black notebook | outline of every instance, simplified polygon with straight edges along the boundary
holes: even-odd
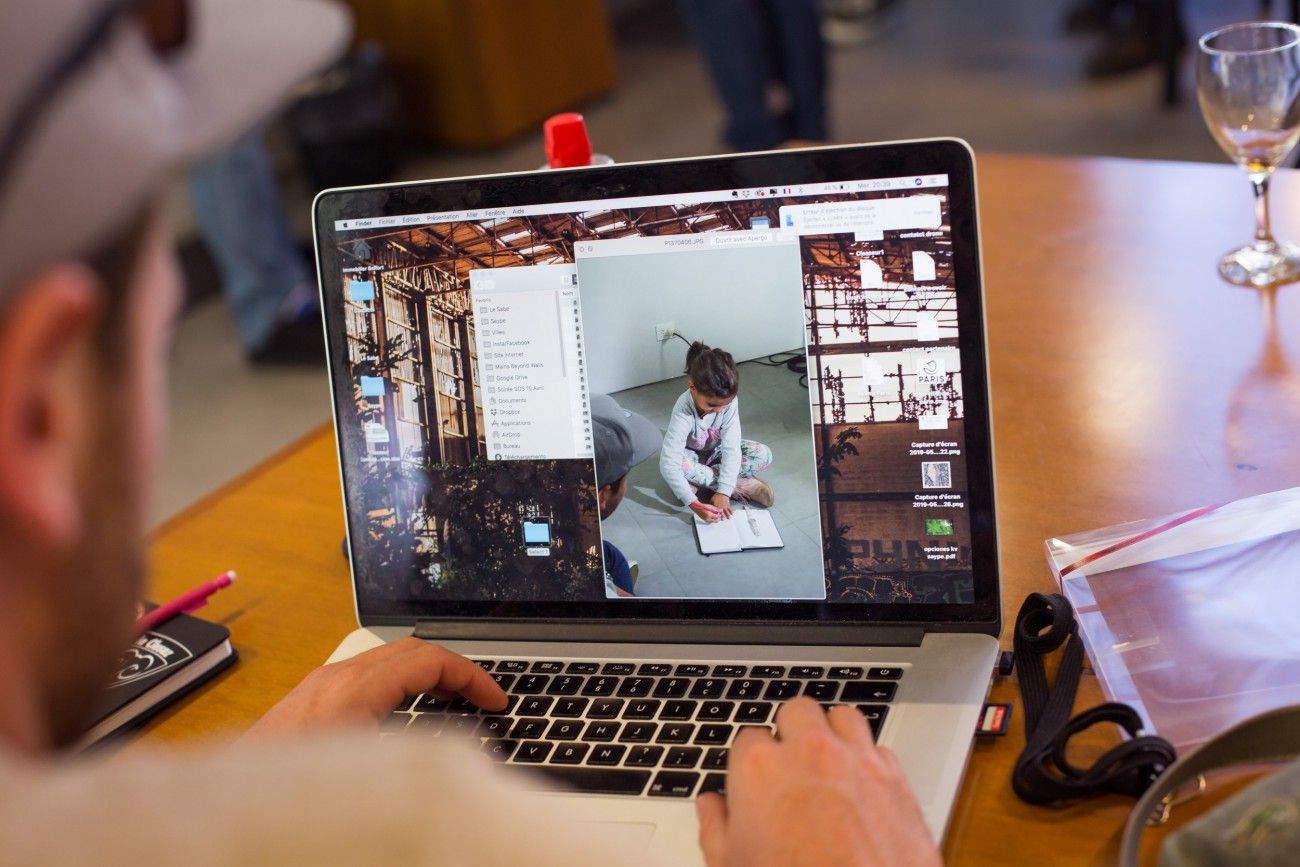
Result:
[[[122,655],[117,671],[93,717],[94,721],[80,743],[84,748],[119,730],[138,725],[168,704],[230,665],[238,656],[229,640],[230,634],[228,628],[182,613],[143,634]]]

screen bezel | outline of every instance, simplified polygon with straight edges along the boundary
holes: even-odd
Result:
[[[333,228],[336,220],[477,208],[529,205],[752,187],[782,186],[947,173],[962,372],[974,602],[965,604],[847,603],[800,601],[627,599],[596,601],[391,600],[362,607],[354,565],[362,519],[347,515],[349,560],[360,623],[364,626],[403,625],[431,619],[703,621],[920,625],[934,631],[976,631],[997,634],[1000,627],[999,567],[995,519],[992,436],[973,152],[957,138],[826,147],[564,170],[522,173],[326,190],[316,197],[313,212],[322,306],[330,368],[332,401],[345,398],[334,360],[346,357],[342,292],[338,290],[340,271]],[[338,412],[334,413],[346,512],[350,474],[341,444],[355,432],[342,430]]]

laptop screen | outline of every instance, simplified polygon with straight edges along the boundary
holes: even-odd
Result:
[[[623,606],[633,614],[656,602],[792,606],[973,606],[976,602],[967,365],[983,368],[978,285],[958,286],[950,172],[882,176],[861,172],[838,180],[808,180],[601,195],[574,176],[563,185],[583,198],[517,204],[483,198],[423,211],[386,199],[370,213],[356,202],[317,221],[356,588],[361,611],[557,610],[572,602]],[[989,478],[986,398],[981,390],[976,447],[980,478]],[[991,511],[991,493],[974,506]]]

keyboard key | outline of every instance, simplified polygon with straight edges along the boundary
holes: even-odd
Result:
[[[803,694],[811,697],[820,702],[832,702],[836,699],[840,686],[839,682],[833,681],[811,681],[805,684]]]
[[[701,774],[693,772],[671,771],[660,771],[651,784],[648,793],[653,796],[686,798],[691,796]]]
[[[482,718],[476,731],[478,737],[491,738],[506,738],[515,720],[504,716],[488,716]]]
[[[670,675],[672,669],[672,665],[664,663],[644,663],[639,668],[637,673],[641,676],[649,676],[653,677]]]
[[[753,679],[742,679],[733,681],[727,692],[726,697],[732,699],[752,699],[759,698],[765,686],[765,681]]]
[[[617,695],[621,697],[630,697],[639,698],[648,696],[654,685],[654,680],[649,677],[628,677],[623,680],[618,689]]]
[[[746,667],[739,665],[716,665],[712,672],[712,677],[733,678],[742,678],[746,676],[747,672]]]
[[[867,669],[866,677],[870,679],[895,680],[900,679],[903,674],[903,669],[899,667],[871,667]]]
[[[657,765],[664,752],[665,748],[660,746],[644,745],[640,746],[632,746],[625,762],[625,766],[640,767],[652,767]]]
[[[411,714],[399,711],[394,711],[390,715],[380,722],[380,730],[384,732],[393,732],[400,731],[406,728],[413,718]]]
[[[516,710],[516,715],[521,717],[528,716],[542,716],[546,715],[554,701],[551,697],[533,696],[521,700]]]
[[[725,793],[725,785],[726,775],[721,773],[710,773],[705,775],[704,779],[699,790],[699,794],[711,792]]]
[[[615,675],[620,676],[633,674],[635,670],[635,665],[631,663],[615,662],[610,662],[603,665],[601,669],[601,674],[606,675]]]
[[[451,699],[440,699],[431,694],[427,694],[419,697],[417,701],[413,704],[412,710],[419,712],[441,712],[445,711],[451,706]]]
[[[690,684],[689,678],[668,677],[661,680],[656,684],[653,694],[655,698],[679,698],[685,696]]]
[[[524,741],[517,749],[513,757],[514,762],[531,763],[541,763],[547,758],[553,747],[551,743],[540,741]]]
[[[757,678],[764,678],[769,679],[784,678],[786,675],[786,670],[784,666],[777,666],[766,665],[762,666],[754,666],[751,670],[751,676]]]
[[[592,751],[588,759],[588,765],[611,766],[619,764],[628,749],[623,745],[601,744],[593,747]]]
[[[547,694],[555,696],[563,696],[576,695],[581,687],[584,679],[580,676],[565,675],[554,678],[546,690]]]
[[[412,710],[414,706],[422,697],[418,695],[413,696],[406,696],[393,710],[396,712]]]
[[[661,701],[653,699],[628,700],[627,706],[623,714],[623,719],[653,719],[660,709]]]
[[[858,705],[857,708],[863,714],[871,728],[873,737],[877,737],[883,724],[888,712],[888,707],[881,705]]]
[[[698,747],[672,747],[668,752],[664,761],[664,768],[695,768],[704,750]]]
[[[545,766],[540,769],[546,777],[568,788],[583,792],[599,794],[638,795],[643,792],[651,776],[651,771],[621,769],[562,766]]]
[[[518,741],[496,738],[490,738],[484,742],[482,749],[484,753],[495,760],[504,762],[510,758],[513,754],[518,745]]]
[[[647,743],[653,738],[658,726],[654,723],[630,722],[625,725],[619,740],[625,743]]]
[[[549,677],[542,675],[531,674],[520,677],[514,686],[513,692],[522,695],[532,695],[541,693],[549,683]]]
[[[774,680],[769,683],[764,693],[763,697],[765,700],[780,701],[797,696],[799,692],[800,685],[798,681],[790,680]]]
[[[863,677],[864,671],[863,667],[853,666],[837,666],[829,668],[828,676],[833,679],[859,679]]]
[[[581,691],[582,695],[592,697],[609,696],[613,693],[618,683],[618,677],[601,676],[589,678]]]
[[[579,674],[583,675],[590,674],[595,674],[599,669],[599,664],[595,662],[570,662],[564,671],[568,674]]]
[[[486,671],[491,672],[495,666],[495,661],[491,660],[474,659],[473,662],[481,667]]]
[[[707,751],[703,760],[702,767],[706,770],[725,770],[727,763],[728,749],[722,748],[714,748]]]
[[[729,701],[707,701],[700,704],[696,719],[701,721],[722,722],[729,720],[736,704]]]
[[[825,675],[824,668],[819,666],[796,666],[791,668],[789,677],[793,678],[804,679],[822,679]]]
[[[701,726],[694,740],[696,745],[717,746],[723,746],[727,744],[733,731],[733,726],[729,724],[707,724]]]
[[[861,681],[859,682],[850,682],[845,684],[840,700],[845,703],[868,702],[888,702],[893,700],[898,684],[893,682]]]
[[[773,704],[766,702],[742,702],[738,707],[734,718],[734,722],[745,724],[762,724],[767,722],[771,714]]]
[[[578,717],[582,716],[588,705],[588,699],[582,698],[561,698],[556,702],[553,712],[553,716],[569,718]]]
[[[534,661],[530,670],[535,673],[554,674],[563,671],[563,664],[557,661]]]
[[[516,722],[508,735],[513,739],[537,739],[542,737],[547,727],[547,722],[543,719],[521,719]]]
[[[545,737],[550,740],[576,740],[580,735],[584,726],[583,722],[579,720],[554,720]]]
[[[474,734],[480,722],[479,717],[471,716],[456,715],[447,717],[441,732],[444,736],[466,736]]]
[[[584,741],[593,742],[610,742],[614,740],[620,730],[621,724],[617,722],[592,721],[588,725],[582,737]]]
[[[528,667],[527,663],[523,661],[513,660],[503,660],[498,662],[496,669],[499,672],[510,672],[519,673],[527,671]]]
[[[492,675],[493,678],[502,689],[508,691],[518,675],[499,672],[497,672]]]
[[[691,724],[675,723],[667,723],[662,726],[656,739],[657,744],[687,744],[695,731],[695,726]]]
[[[447,707],[446,712],[450,714],[473,714],[479,712],[480,709],[466,698],[462,697],[455,697]]]
[[[718,698],[722,697],[727,685],[727,681],[720,678],[705,678],[696,681],[689,694],[691,698],[701,699]]]
[[[674,675],[678,677],[703,677],[708,675],[709,669],[707,665],[701,664],[679,664],[674,671]]]
[[[597,699],[592,701],[587,715],[588,719],[616,719],[624,706],[624,699]]]
[[[570,742],[558,744],[550,761],[561,764],[580,764],[590,750],[590,745],[585,743]]]
[[[697,706],[697,702],[686,700],[672,700],[664,703],[658,719],[680,721],[689,720],[695,716]]]

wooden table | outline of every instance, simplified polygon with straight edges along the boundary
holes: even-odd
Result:
[[[1248,181],[1232,166],[985,155],[978,159],[993,394],[1004,609],[1009,623],[1026,593],[1053,586],[1041,546],[1047,537],[1167,513],[1215,501],[1300,485],[1300,451],[1292,447],[1300,396],[1288,359],[1300,358],[1300,286],[1265,294],[1223,284],[1214,273],[1218,255],[1249,238],[1252,218]],[[333,435],[325,427],[161,526],[153,543],[154,596],[166,597],[228,567],[240,571],[239,584],[216,597],[205,613],[229,625],[243,658],[239,667],[159,718],[145,741],[180,741],[249,724],[325,657],[355,622],[348,572],[340,550],[343,522]],[[976,747],[945,846],[948,864],[1111,864],[1130,802],[1115,796],[1060,810],[1027,807],[1009,789],[1009,770],[1023,741],[1018,698],[1011,683],[998,683],[993,698],[1018,704],[1011,735]],[[1277,234],[1300,239],[1300,175],[1286,171],[1275,183]],[[1095,678],[1087,677],[1079,707],[1101,701]],[[1274,308],[1275,341],[1265,326],[1269,307]]]

